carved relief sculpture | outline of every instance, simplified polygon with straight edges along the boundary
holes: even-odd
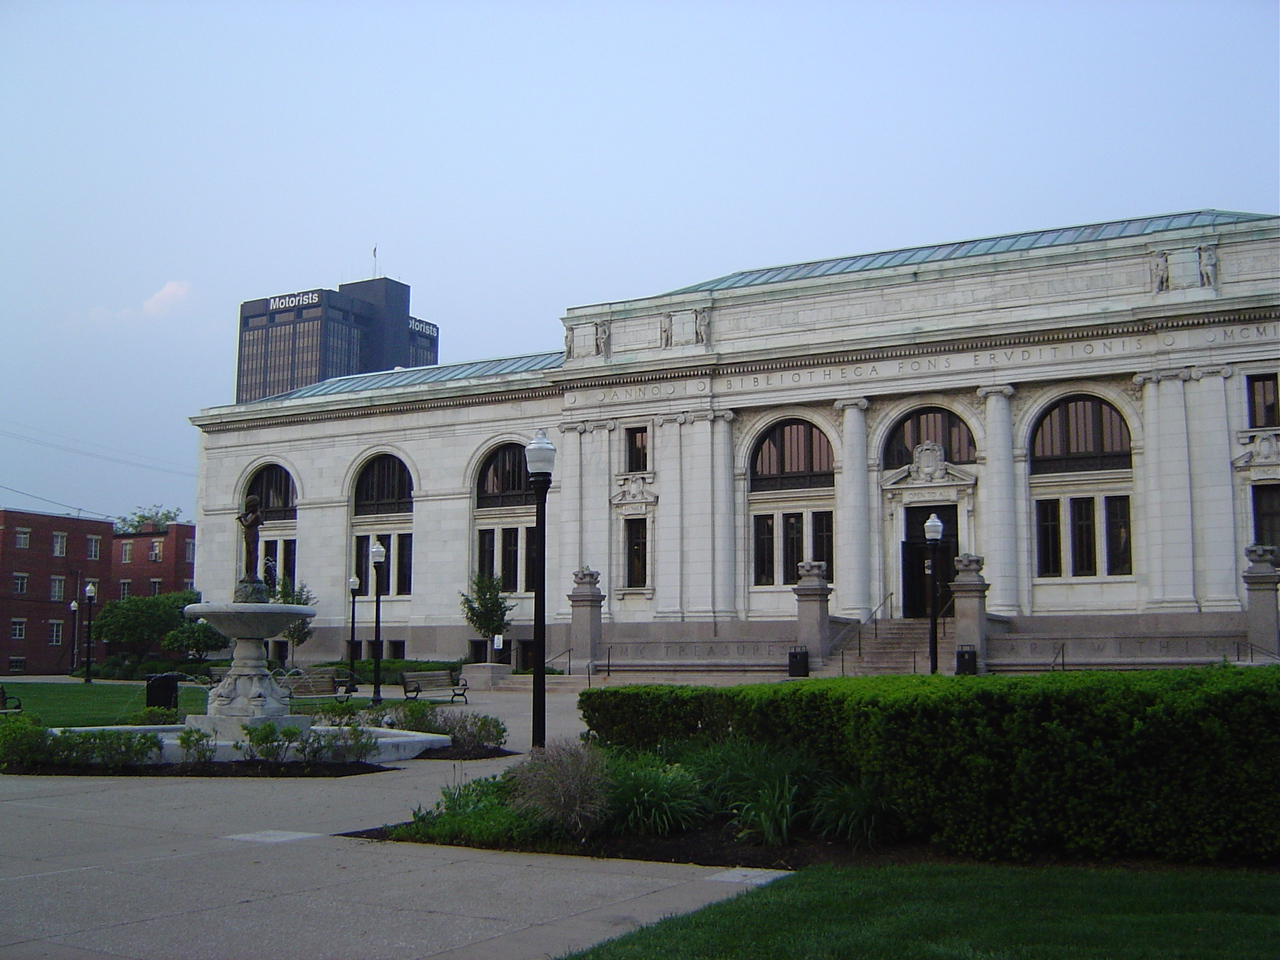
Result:
[[[1152,265],[1153,285],[1155,292],[1168,291],[1170,284],[1168,252],[1161,251],[1153,255]]]
[[[595,351],[597,356],[610,357],[611,339],[611,330],[609,321],[599,321],[594,324]]]
[[[700,344],[709,344],[710,340],[710,308],[704,307],[694,309],[695,329],[695,343]]]
[[[913,452],[913,462],[909,469],[912,480],[917,483],[933,483],[946,481],[948,477],[948,469],[945,460],[943,446],[933,441],[923,441],[915,445]]]
[[[1218,260],[1215,247],[1209,246],[1201,246],[1197,248],[1199,267],[1199,282],[1202,287],[1216,288],[1218,275]]]
[[[674,317],[672,313],[668,312],[662,316],[660,327],[661,343],[662,348],[670,348],[673,343],[673,333]]]

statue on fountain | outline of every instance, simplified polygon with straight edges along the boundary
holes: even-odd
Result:
[[[238,603],[269,603],[270,595],[267,586],[257,575],[259,559],[259,529],[265,520],[259,510],[260,500],[257,495],[249,495],[246,499],[244,512],[236,517],[243,531],[244,551],[244,562],[243,575],[235,587],[234,600]]]

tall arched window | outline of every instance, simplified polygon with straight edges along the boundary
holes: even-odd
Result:
[[[356,516],[366,516],[412,512],[413,481],[407,467],[395,455],[383,454],[371,459],[362,469],[356,482],[354,502],[354,512]]]
[[[499,579],[503,592],[532,592],[534,572],[531,565],[536,546],[535,509],[537,496],[530,487],[524,447],[517,443],[506,443],[493,450],[482,463],[475,484],[475,515],[476,573]]]
[[[1030,471],[1033,477],[1036,539],[1036,573],[1039,578],[1129,576],[1133,571],[1130,507],[1131,471],[1130,433],[1124,418],[1115,407],[1098,397],[1080,394],[1061,399],[1045,412],[1037,423],[1032,435]],[[1108,471],[1110,475],[1080,477],[1078,473]]]
[[[806,558],[828,564],[828,578],[834,578],[834,455],[827,436],[813,424],[796,418],[777,422],[757,443],[751,458],[750,485],[753,552],[752,586],[763,587],[799,582],[798,564]]]
[[[757,444],[751,463],[751,491],[796,489],[834,486],[834,460],[830,444],[823,432],[811,423],[797,418],[780,422],[770,429]]]
[[[479,474],[476,490],[476,506],[481,508],[535,504],[536,496],[530,487],[524,447],[515,443],[508,443],[497,448],[485,459]]]
[[[884,465],[888,470],[910,465],[913,461],[913,452],[918,443],[930,441],[942,444],[946,461],[952,463],[975,463],[976,449],[972,435],[966,423],[954,413],[941,407],[927,407],[913,411],[902,419],[890,434],[884,453]]]
[[[258,470],[248,484],[247,495],[256,495],[259,500],[260,510],[265,521],[296,520],[296,488],[292,477],[285,468],[277,464],[268,464]]]
[[[1121,469],[1131,469],[1130,434],[1123,416],[1110,404],[1096,397],[1085,395],[1076,395],[1062,399],[1044,414],[1034,432],[1031,459],[1032,474]]]

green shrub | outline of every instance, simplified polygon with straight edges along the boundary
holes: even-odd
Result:
[[[951,851],[979,857],[1026,858],[1054,854],[1095,857],[1142,855],[1182,861],[1241,860],[1274,861],[1280,851],[1280,666],[1107,673],[1058,673],[1029,677],[896,677],[813,681],[716,689],[644,687],[586,690],[579,699],[591,731],[601,742],[653,750],[662,742],[744,736],[779,754],[806,750],[821,757],[843,776],[874,776],[883,786],[885,804],[898,810],[907,833],[929,837]],[[788,788],[775,782],[747,812],[782,808]]]
[[[501,748],[507,743],[508,731],[504,721],[497,717],[464,711],[458,712],[440,710],[434,704],[420,701],[411,701],[391,709],[390,713],[402,729],[420,732],[444,734],[451,737],[452,746],[468,750],[486,747]]]
[[[388,832],[391,839],[448,844],[462,844],[480,847],[500,847],[524,844],[537,837],[539,832],[538,823],[510,805],[511,783],[505,778],[495,776],[442,788],[440,800],[431,811],[415,810],[410,823],[391,827]]]
[[[184,752],[184,761],[188,763],[205,763],[213,761],[216,751],[212,734],[195,728],[186,728],[178,734],[177,742]]]
[[[29,769],[45,759],[51,732],[27,716],[7,716],[0,723],[0,772],[15,772]]]
[[[702,794],[702,785],[693,772],[683,765],[668,763],[656,756],[644,754],[612,754],[607,758],[610,781],[608,792],[608,816],[611,829],[616,833],[665,835],[687,829],[708,817],[710,809]]]
[[[530,757],[507,771],[511,786],[510,803],[514,809],[534,816],[554,831],[578,841],[584,841],[604,818],[608,810],[609,771],[603,753],[593,745],[566,741],[551,742],[545,748],[535,749]]]
[[[111,770],[145,765],[157,758],[162,748],[162,740],[158,734],[96,729],[67,729],[50,737],[48,744],[47,762],[74,766],[91,765]]]
[[[811,803],[813,829],[825,838],[845,841],[856,849],[871,849],[896,840],[900,832],[899,816],[896,810],[885,798],[883,788],[875,778],[867,776],[850,779],[830,779],[818,786]]]
[[[178,724],[181,720],[179,710],[159,707],[147,707],[142,710],[126,716],[121,724],[134,726],[145,725],[157,726]]]

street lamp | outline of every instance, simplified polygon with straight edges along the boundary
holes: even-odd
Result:
[[[77,600],[73,599],[69,604],[69,608],[73,614],[73,626],[71,646],[72,658],[71,669],[73,673],[77,666],[78,653],[79,647],[79,605]]]
[[[381,663],[382,653],[380,599],[382,594],[383,566],[386,559],[386,550],[380,541],[374,538],[370,552],[371,560],[374,567],[375,616],[373,654],[373,694],[370,701],[370,707],[379,707],[383,701],[381,694]]]
[[[94,583],[90,582],[85,589],[86,615],[87,619],[86,640],[86,650],[84,662],[85,668],[84,684],[91,683],[91,673],[93,661],[92,633],[93,611],[93,605],[96,595],[96,587]]]
[[[923,524],[925,536],[929,551],[929,603],[930,621],[929,644],[930,673],[935,675],[938,671],[938,551],[944,525],[935,512]]]
[[[545,669],[546,647],[546,504],[556,453],[554,445],[548,440],[544,429],[538,429],[533,440],[525,448],[530,485],[536,496],[536,541],[533,558],[534,587],[535,591],[533,653],[534,659],[532,717],[532,746],[539,748],[546,746],[546,688]]]
[[[350,695],[356,692],[355,668],[356,654],[356,600],[360,585],[360,579],[353,574],[347,582],[351,598],[349,653],[349,680],[347,691]]]

